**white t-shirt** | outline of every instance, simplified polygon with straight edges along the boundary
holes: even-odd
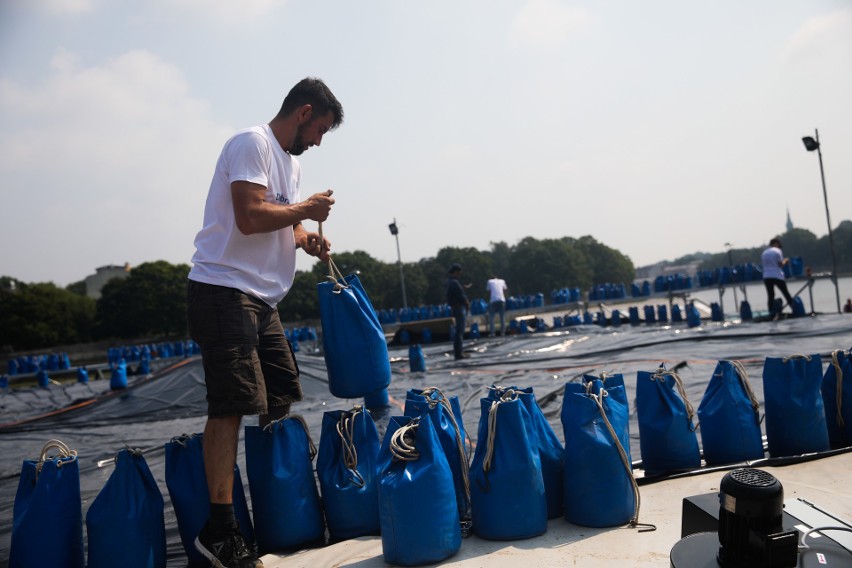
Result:
[[[506,283],[503,279],[497,278],[493,278],[487,281],[487,289],[490,293],[490,302],[505,302],[505,297],[504,293],[507,288]]]
[[[267,187],[265,202],[287,204],[300,202],[301,169],[298,161],[282,149],[267,124],[239,131],[226,142],[218,160],[206,202],[202,227],[195,239],[196,251],[192,259],[193,266],[189,275],[190,280],[238,289],[257,298],[274,307],[289,291],[295,275],[296,251],[293,229],[289,227],[272,232],[245,235],[237,228],[231,192],[231,182],[246,181]]]
[[[761,260],[763,267],[763,279],[770,278],[783,280],[785,277],[782,265],[783,257],[782,249],[775,247],[769,247],[764,250],[761,256]]]

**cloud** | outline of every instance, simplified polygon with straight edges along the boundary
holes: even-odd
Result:
[[[44,11],[50,14],[55,15],[78,14],[91,12],[94,8],[92,0],[36,0],[37,5]]]
[[[852,8],[844,8],[824,15],[807,20],[790,38],[782,54],[784,61],[807,63],[820,60],[837,58],[847,63],[852,52]]]
[[[141,50],[128,52],[95,65],[84,66],[76,54],[62,50],[56,53],[44,80],[32,85],[0,79],[0,173],[4,180],[3,208],[7,217],[1,232],[5,242],[13,235],[22,235],[13,253],[22,266],[34,264],[31,259],[52,255],[51,263],[79,263],[81,277],[102,264],[161,259],[187,262],[217,154],[232,129],[213,122],[207,102],[193,96],[181,70],[149,52]],[[38,226],[61,227],[62,240],[49,242]],[[29,281],[19,266],[7,266],[13,275]]]
[[[552,48],[562,45],[594,23],[595,18],[592,12],[584,8],[568,6],[558,0],[531,0],[523,6],[513,19],[510,30],[510,42],[516,46],[540,49]]]
[[[219,23],[228,24],[252,22],[260,20],[285,4],[279,0],[175,0],[161,0],[167,9],[180,9],[188,13],[193,13],[200,17],[211,18]]]

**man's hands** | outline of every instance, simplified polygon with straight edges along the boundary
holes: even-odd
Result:
[[[301,248],[309,255],[317,257],[324,262],[328,262],[329,258],[330,242],[325,238],[314,232],[309,232],[303,229],[301,231],[297,231],[295,235],[297,247]],[[299,225],[300,229],[303,226]]]
[[[302,208],[307,219],[319,222],[325,221],[329,217],[331,206],[336,202],[331,196],[334,190],[328,189],[327,191],[311,195],[310,197],[299,204]]]

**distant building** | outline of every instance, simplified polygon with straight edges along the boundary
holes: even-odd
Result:
[[[787,215],[786,228],[788,232],[792,230],[794,227],[790,215],[789,208],[787,208]]]
[[[97,268],[95,274],[86,277],[84,281],[87,296],[96,300],[101,297],[101,291],[104,285],[109,281],[115,278],[126,278],[132,269],[128,262],[122,266],[114,265],[109,265]]]

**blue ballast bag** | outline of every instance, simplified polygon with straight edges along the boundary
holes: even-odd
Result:
[[[29,568],[43,566],[62,568],[83,568],[85,564],[83,543],[82,514],[79,468],[76,452],[59,440],[50,440],[44,445],[39,460],[24,460],[14,503],[9,568]],[[49,454],[53,450],[59,450],[54,454]]]
[[[440,562],[456,553],[461,547],[461,532],[452,473],[428,413],[415,418],[405,416],[390,418],[380,452],[379,504],[382,548],[385,561],[394,564],[410,566]]]
[[[531,431],[529,414],[516,391],[510,391],[499,398],[484,398],[480,400],[481,410],[478,432],[478,442],[470,470],[473,532],[482,538],[494,540],[508,540],[529,538],[543,534],[547,528],[547,501],[535,434]]]
[[[522,388],[514,386],[506,387],[492,385],[488,392],[488,397],[498,399],[510,391],[514,391],[523,404],[527,412],[524,416],[529,419],[528,430],[535,436],[536,444],[539,455],[547,502],[548,518],[555,518],[563,515],[564,490],[563,485],[563,474],[564,448],[538,404],[532,387]]]
[[[782,358],[766,358],[763,371],[766,430],[769,452],[772,457],[790,456],[827,450],[830,446],[824,406],[821,390],[823,375],[821,359],[819,353],[808,356],[798,355]]]
[[[165,446],[165,478],[167,487],[175,513],[181,540],[190,564],[199,563],[205,565],[210,563],[195,547],[194,542],[204,525],[209,515],[209,494],[203,460],[203,434],[182,434],[171,439]],[[233,492],[233,503],[236,517],[241,533],[249,546],[254,546],[255,537],[239,469],[235,465]]]
[[[334,276],[335,265],[329,260],[329,267],[332,272],[329,282],[317,283],[325,360],[328,370],[329,388],[332,395],[339,398],[357,398],[387,388],[391,380],[391,372],[386,340],[377,315],[357,275],[352,274],[344,278],[339,272]]]
[[[637,377],[636,403],[640,436],[640,448],[644,470],[649,476],[672,471],[698,468],[701,464],[699,446],[693,423],[694,410],[687,397],[681,379],[678,374],[662,366],[655,372],[638,371]]]
[[[335,540],[342,540],[367,535],[379,535],[378,486],[378,456],[380,442],[374,421],[369,413],[359,405],[348,411],[339,410],[324,412],[317,464],[317,475],[319,479],[325,516],[331,538]]]
[[[111,568],[117,566],[132,568],[166,568],[166,542],[164,518],[164,499],[141,451],[127,448],[119,451],[115,459],[115,469],[87,511],[86,520],[88,539],[88,568]]]
[[[258,547],[261,554],[313,543],[323,538],[325,528],[312,462],[317,452],[309,435],[308,428],[302,417],[291,415],[272,422],[263,428],[256,426],[245,426],[246,466]]]
[[[430,416],[430,422],[436,433],[449,465],[454,479],[459,515],[464,526],[471,517],[469,483],[469,457],[466,450],[466,434],[462,418],[458,397],[454,396],[447,398],[438,388],[430,387],[426,389],[411,389],[407,391],[404,412],[405,416],[416,417],[426,414]],[[464,527],[465,532],[467,536],[467,526]]]
[[[830,445],[832,449],[852,446],[852,353],[847,350],[834,350],[831,356],[831,361],[824,375],[821,388],[825,409]]]
[[[584,375],[584,384],[566,383],[561,416],[565,441],[564,483],[565,497],[564,507],[566,520],[577,525],[592,527],[606,527],[636,522],[638,515],[638,492],[632,475],[629,442],[628,404],[622,376],[618,374],[601,379]]]
[[[708,465],[722,465],[764,458],[759,412],[760,406],[753,392],[746,371],[739,361],[719,360],[705,391],[697,411],[699,419],[704,459]]]

